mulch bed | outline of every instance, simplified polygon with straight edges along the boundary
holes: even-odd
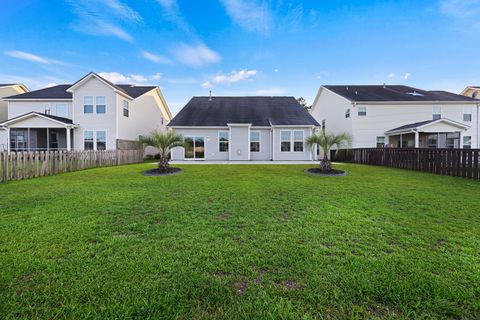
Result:
[[[323,171],[319,169],[321,168],[309,168],[311,169],[306,169],[305,172],[310,174],[324,176],[345,176],[347,173],[345,171],[333,169],[329,171]]]
[[[167,172],[162,171],[158,168],[152,169],[144,172],[142,173],[146,176],[165,176],[182,173],[184,169],[171,167],[169,171]]]

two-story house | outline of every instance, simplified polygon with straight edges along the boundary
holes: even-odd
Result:
[[[140,135],[145,135],[154,130],[165,131],[168,123],[172,117],[166,102],[158,86],[143,86],[114,84],[94,73],[90,73],[73,84],[65,84],[28,92],[7,97],[2,99],[8,103],[8,118],[0,124],[0,144],[5,144],[8,150],[16,151],[55,150],[105,150],[128,149],[133,148]]]
[[[353,137],[353,148],[380,147],[401,147],[456,148],[479,148],[479,101],[472,98],[444,91],[428,91],[401,85],[328,85],[320,87],[311,110],[311,115],[328,131],[335,133],[347,132]]]

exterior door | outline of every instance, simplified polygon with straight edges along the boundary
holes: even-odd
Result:
[[[58,133],[55,131],[50,131],[50,137],[49,141],[50,145],[49,148],[54,149],[58,149]]]
[[[205,144],[204,137],[196,136],[186,136],[185,139],[185,159],[194,160],[204,160],[205,158]]]

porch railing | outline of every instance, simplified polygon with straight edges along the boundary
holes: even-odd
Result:
[[[364,164],[391,167],[433,173],[443,175],[462,177],[476,180],[480,180],[480,149],[440,149],[418,148],[357,148],[359,149],[341,150],[332,150],[331,156],[334,161],[343,162],[350,162]]]
[[[143,161],[143,150],[106,150],[102,151],[54,151],[8,152],[0,152],[0,182],[33,178],[38,177],[52,175],[65,172],[69,172],[98,167],[104,167],[134,163],[139,163]]]

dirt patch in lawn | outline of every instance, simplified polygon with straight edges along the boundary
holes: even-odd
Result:
[[[345,176],[347,173],[345,171],[333,169],[328,171],[324,171],[319,168],[309,168],[311,169],[306,169],[305,172],[309,174],[323,176]]]
[[[165,176],[182,173],[183,171],[183,169],[179,168],[177,168],[171,167],[168,172],[163,171],[158,168],[153,169],[149,170],[143,172],[143,175],[148,176]]]

